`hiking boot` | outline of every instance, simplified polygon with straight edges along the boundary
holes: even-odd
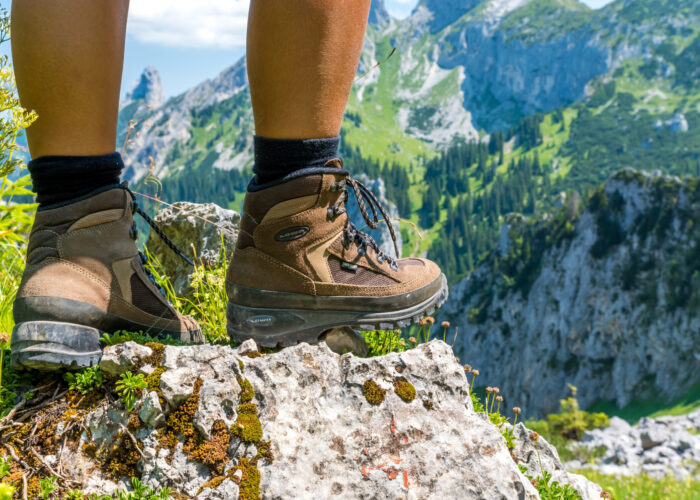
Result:
[[[448,292],[446,279],[436,264],[428,260],[415,258],[397,260],[384,253],[370,236],[359,231],[349,219],[345,207],[351,189],[354,193],[365,221],[372,228],[379,226],[378,211],[387,224],[396,249],[396,236],[387,214],[373,194],[359,182],[349,177],[340,160],[331,160],[325,167],[296,172],[278,184],[260,189],[250,188],[246,196],[237,246],[227,274],[228,311],[228,333],[234,340],[241,341],[251,338],[258,344],[269,347],[294,345],[299,342],[316,343],[324,333],[337,327],[349,327],[359,330],[386,330],[407,326],[431,313],[446,300]]]
[[[152,276],[143,266],[145,258],[138,250],[135,240],[137,235],[133,217],[135,212],[145,215],[138,207],[131,192],[124,186],[111,186],[72,203],[39,209],[29,238],[26,266],[14,305],[14,317],[16,324],[11,337],[11,358],[14,366],[42,370],[85,367],[97,364],[101,357],[100,337],[103,332],[112,333],[119,331],[142,332],[158,337],[168,337],[187,342],[203,342],[203,336],[197,323],[191,318],[180,315],[164,297]]]

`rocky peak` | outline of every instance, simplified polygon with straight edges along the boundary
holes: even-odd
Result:
[[[165,100],[160,76],[156,68],[149,66],[144,69],[139,78],[134,84],[131,89],[126,95],[126,101],[132,101],[143,100],[148,106],[155,107],[160,106]]]

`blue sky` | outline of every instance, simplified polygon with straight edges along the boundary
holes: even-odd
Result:
[[[123,93],[127,91],[146,66],[151,65],[157,68],[161,75],[166,96],[175,95],[218,73],[235,62],[244,52],[245,29],[248,0],[210,0],[195,2],[188,0],[131,0],[123,80]],[[419,0],[386,0],[387,8],[393,16],[400,18],[408,16]],[[593,8],[607,4],[612,0],[582,0]],[[7,53],[10,47],[6,44],[0,48],[0,53]],[[8,7],[11,0],[0,0],[0,6]]]

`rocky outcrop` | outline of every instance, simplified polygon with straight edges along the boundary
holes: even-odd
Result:
[[[5,433],[0,441],[17,456],[13,477],[20,478],[29,452],[37,468],[70,480],[70,488],[109,494],[127,486],[130,475],[153,489],[170,488],[172,497],[205,499],[304,498],[540,498],[529,481],[520,471],[498,428],[484,414],[473,412],[466,375],[449,346],[437,340],[405,352],[369,359],[333,354],[324,343],[314,346],[303,344],[272,354],[261,354],[252,340],[235,349],[225,345],[167,346],[151,343],[143,347],[132,342],[106,348],[100,367],[108,380],[96,391],[60,393],[45,385],[35,397],[44,402],[29,409],[30,423],[43,440],[24,440],[32,450],[19,447],[20,432]],[[541,439],[539,445],[544,462],[561,482],[572,480],[585,500],[597,499],[600,491],[596,485],[566,474],[554,451]],[[132,411],[125,407],[113,385],[118,366],[128,367],[132,378],[144,378],[147,387],[137,394]],[[529,467],[533,464],[529,448],[523,447],[521,460]],[[518,425],[518,440],[527,440],[527,430]],[[38,479],[31,479],[29,488],[32,492]],[[533,478],[542,475],[533,466]]]
[[[153,219],[172,242],[187,256],[197,264],[212,268],[220,265],[222,259],[230,259],[234,251],[238,235],[240,216],[236,211],[224,209],[214,204],[197,204],[186,202],[178,202],[159,211]],[[191,266],[171,250],[157,234],[152,231],[147,242],[147,248],[158,260],[165,272],[170,277],[175,293],[181,296],[190,295],[189,277],[193,270]]]
[[[154,67],[148,66],[142,73],[131,89],[126,93],[125,98],[126,102],[133,101],[141,101],[146,105],[152,107],[156,107],[161,105],[165,102],[163,89],[159,73]]]
[[[636,426],[631,426],[625,421],[616,417],[612,417],[609,428],[587,431],[581,442],[578,446],[601,451],[602,456],[595,459],[595,463],[583,463],[573,462],[566,465],[579,469],[584,468],[593,468],[604,474],[621,475],[636,475],[644,473],[654,477],[663,477],[670,474],[677,478],[699,475],[698,465],[700,461],[700,410],[684,416],[667,416],[655,418],[643,418]]]
[[[520,217],[509,217],[502,248],[495,251],[466,279],[451,288],[450,297],[439,316],[460,328],[456,353],[479,367],[489,380],[524,408],[528,418],[556,412],[570,382],[578,388],[578,399],[584,409],[601,400],[611,401],[624,408],[633,398],[668,400],[680,397],[700,380],[700,321],[696,305],[700,303],[698,259],[700,236],[696,222],[700,217],[700,190],[696,181],[645,174],[627,170],[614,175],[588,202],[580,216],[563,208],[558,213],[531,220]]]

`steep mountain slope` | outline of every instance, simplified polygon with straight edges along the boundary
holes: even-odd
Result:
[[[610,401],[623,408],[634,398],[655,400],[659,406],[686,393],[700,382],[700,239],[700,181],[625,170],[615,175],[589,199],[581,214],[578,199],[563,197],[558,213],[535,218],[508,217],[497,249],[467,278],[454,287],[440,317],[459,327],[457,353],[475,366],[512,401],[524,406],[527,417],[555,411],[568,392],[567,383],[576,385],[581,406],[589,407],[599,401]]]

